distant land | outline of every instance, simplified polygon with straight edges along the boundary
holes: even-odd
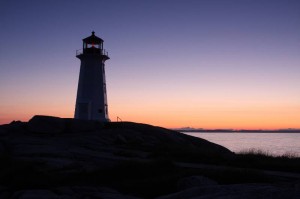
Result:
[[[176,128],[171,130],[173,130],[181,132],[196,132],[194,133],[200,132],[211,132],[228,133],[300,133],[300,129],[291,128],[285,129],[266,130],[260,129],[251,130],[247,129],[238,129],[240,130],[232,129],[208,129],[198,128],[184,127],[182,128]]]

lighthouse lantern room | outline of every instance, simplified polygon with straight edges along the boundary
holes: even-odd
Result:
[[[110,121],[108,115],[107,93],[106,89],[105,68],[105,61],[109,59],[108,54],[103,48],[103,40],[95,35],[95,32],[93,31],[91,36],[83,39],[83,48],[76,51],[76,57],[81,60],[80,70],[77,93],[75,112],[74,118],[78,119],[91,120],[95,120],[99,121],[106,122]]]

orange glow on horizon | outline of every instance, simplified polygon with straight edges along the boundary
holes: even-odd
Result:
[[[127,121],[139,123],[144,123],[156,126],[159,126],[167,128],[179,128],[188,127],[192,128],[215,129],[236,129],[234,130],[245,129],[251,130],[260,129],[266,130],[285,129],[292,128],[296,129],[300,129],[299,120],[300,122],[300,116],[296,117],[293,113],[282,116],[275,115],[269,114],[261,115],[261,118],[254,115],[246,115],[238,117],[228,117],[220,115],[216,116],[211,115],[206,117],[201,115],[188,118],[180,117],[172,117],[171,115],[165,114],[156,115],[152,114],[141,114],[137,113],[117,115],[113,113],[110,116],[111,121],[116,121],[118,115],[123,121]],[[59,117],[64,118],[73,118],[73,112],[62,112],[44,111],[46,112],[35,113],[31,112],[17,115],[9,114],[11,115],[2,115],[0,119],[0,124],[7,124],[13,121],[19,120],[25,122],[31,119],[35,115],[46,115]]]
[[[139,99],[135,100],[123,98],[124,103],[118,103],[114,97],[109,105],[109,114],[111,121],[116,121],[117,116],[124,121],[130,121],[140,123],[144,123],[167,128],[180,128],[185,127],[211,129],[264,129],[268,130],[277,129],[286,129],[291,128],[300,129],[300,108],[297,104],[293,105],[289,104],[288,106],[284,104],[279,105],[270,103],[266,104],[236,103],[226,103],[222,104],[217,102],[201,103],[192,102],[184,104],[180,98],[168,103],[168,99],[160,99],[147,101]],[[28,121],[35,115],[47,115],[65,118],[73,118],[74,114],[74,106],[68,105],[73,103],[71,95],[69,99],[65,99],[57,100],[55,104],[51,99],[41,102],[28,100],[21,105],[16,105],[12,104],[1,107],[0,124],[7,124],[14,120]],[[139,103],[140,100],[144,103]]]

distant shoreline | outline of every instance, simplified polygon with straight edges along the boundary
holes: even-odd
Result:
[[[198,130],[194,130],[176,129],[171,129],[173,130],[186,133],[300,133],[300,130]]]

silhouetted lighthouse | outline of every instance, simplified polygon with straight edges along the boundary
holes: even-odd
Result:
[[[110,122],[108,115],[107,95],[106,91],[105,68],[105,61],[109,59],[107,52],[103,48],[103,40],[95,35],[95,32],[93,31],[91,36],[83,39],[83,49],[76,52],[76,57],[80,59],[81,63],[76,101],[75,114],[74,118],[79,119],[92,120],[96,120],[106,122]]]

